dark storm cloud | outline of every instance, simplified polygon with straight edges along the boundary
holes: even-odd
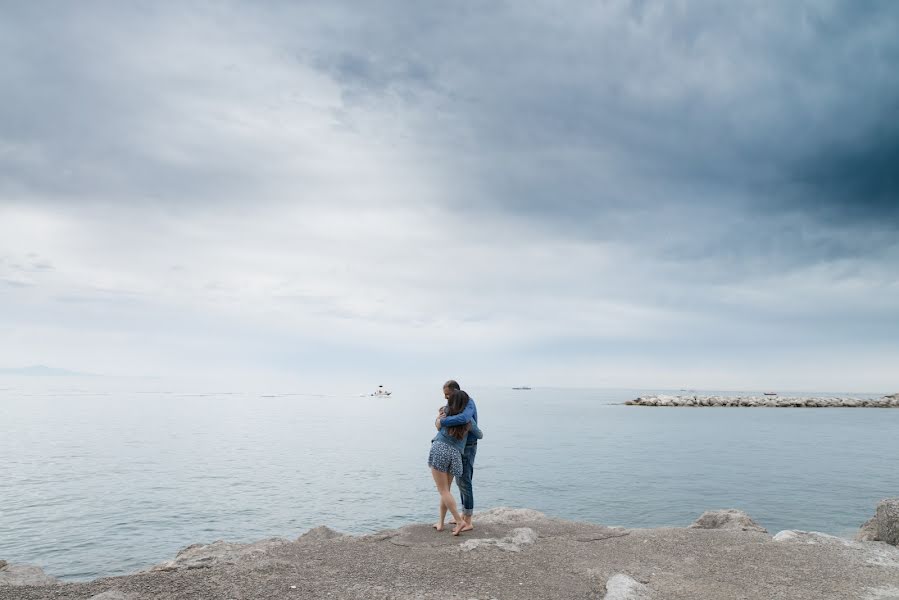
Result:
[[[546,5],[454,5],[437,10],[384,4],[371,14],[338,7],[318,16],[342,35],[327,40],[316,38],[316,66],[331,74],[351,98],[396,95],[430,103],[435,125],[421,135],[434,158],[455,174],[452,208],[488,218],[533,219],[555,235],[648,241],[669,257],[719,251],[725,270],[728,257],[752,253],[759,243],[778,252],[771,267],[864,255],[879,246],[839,232],[896,227],[896,137],[891,131],[899,101],[899,79],[893,67],[899,58],[898,7],[890,3],[690,3],[613,2],[600,4],[570,3],[561,15]],[[740,241],[752,230],[751,243]]]
[[[889,2],[685,3],[623,2],[569,2],[561,12],[553,3],[455,3],[440,5],[383,2],[365,9],[356,4],[188,4],[173,10],[154,4],[20,5],[11,10],[3,31],[8,51],[0,73],[9,92],[0,103],[0,133],[15,148],[0,164],[0,177],[7,191],[37,190],[53,197],[129,195],[129,202],[188,201],[213,204],[252,194],[266,170],[253,148],[242,150],[209,138],[190,161],[176,161],[158,149],[168,143],[167,118],[174,134],[192,115],[166,113],[171,94],[204,95],[214,103],[218,82],[229,77],[226,57],[206,71],[177,73],[177,51],[152,58],[161,46],[191,42],[191,36],[169,34],[181,21],[203,23],[239,41],[267,45],[283,64],[316,68],[341,88],[345,113],[384,110],[385,119],[405,118],[404,108],[423,114],[412,133],[422,158],[446,172],[448,207],[481,222],[535,222],[548,235],[632,241],[667,259],[718,253],[722,272],[747,263],[762,239],[774,267],[878,252],[868,242],[840,234],[846,230],[897,227],[895,107],[899,106],[899,34],[899,5]],[[202,50],[210,33],[204,29],[184,53]],[[811,226],[818,233],[792,235]]]
[[[861,140],[838,147],[823,148],[798,167],[795,196],[795,201],[805,209],[817,213],[831,223],[862,223],[870,228],[899,229],[899,124],[899,107],[886,114],[881,130],[872,132]]]

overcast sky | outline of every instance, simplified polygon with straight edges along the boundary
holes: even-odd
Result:
[[[116,375],[237,374],[376,384],[454,378],[472,384],[899,392],[899,3],[891,2],[329,2],[4,2],[0,31],[0,368],[38,364]]]

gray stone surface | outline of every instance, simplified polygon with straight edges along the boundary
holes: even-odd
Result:
[[[326,526],[319,526],[308,531],[300,536],[299,536],[298,541],[307,541],[331,539],[345,535]]]
[[[209,544],[194,544],[187,547],[178,552],[174,560],[168,561],[152,567],[152,571],[169,571],[203,569],[212,567],[217,564],[234,564],[242,560],[250,560],[268,555],[270,550],[276,547],[290,544],[289,541],[279,538],[273,538],[249,544],[231,543],[219,540]]]
[[[878,539],[894,546],[899,545],[899,498],[890,498],[882,501],[878,504],[874,518],[876,526],[876,534]]]
[[[16,565],[6,563],[0,571],[0,588],[7,586],[18,586],[31,585],[35,586],[52,585],[58,582],[56,578],[45,574],[40,567],[32,565]]]
[[[862,600],[899,600],[899,587],[891,586],[884,586],[886,587],[867,588],[863,597]]]
[[[502,509],[475,514],[475,531],[455,538],[449,531],[437,532],[427,524],[416,524],[363,536],[311,537],[299,541],[269,540],[247,545],[220,543],[185,548],[175,559],[175,569],[52,586],[0,587],[0,600],[88,600],[109,590],[125,594],[127,600],[287,599],[433,600],[603,598],[612,593],[639,593],[658,600],[824,600],[885,599],[899,584],[899,549],[879,542],[857,542],[806,532],[781,532],[775,538],[757,531],[685,528],[625,529],[553,519],[532,511]],[[517,552],[502,549],[499,541],[522,539],[525,528],[534,531],[533,543],[521,543]],[[496,540],[465,551],[461,546],[475,540]],[[205,555],[214,557],[199,568],[188,568]]]
[[[878,503],[874,516],[863,524],[855,537],[855,541],[882,541],[895,546],[899,546],[899,498],[889,498]]]
[[[727,510],[706,511],[692,524],[688,527],[698,529],[723,529],[747,531],[754,531],[764,533],[768,531],[752,520],[746,512],[736,509],[725,509]]]
[[[120,591],[116,590],[111,590],[93,596],[88,600],[130,600],[126,594]]]
[[[606,583],[606,594],[603,600],[651,600],[651,594],[649,588],[645,585],[624,574],[614,574]]]
[[[861,408],[899,408],[899,395],[892,395],[879,398],[831,397],[758,396],[670,395],[647,395],[625,402],[626,405],[641,406],[684,407],[757,407],[812,408],[846,407]]]
[[[520,552],[523,547],[534,544],[537,541],[538,535],[536,531],[527,527],[522,528],[515,528],[507,535],[501,538],[479,538],[469,539],[463,542],[460,547],[464,551],[470,551],[487,546],[494,546],[505,551],[516,552]]]
[[[817,532],[810,532],[794,530],[785,530],[777,533],[772,539],[776,542],[794,545],[812,545],[846,549],[851,551],[855,559],[869,565],[878,565],[896,569],[899,569],[899,550],[891,546],[877,542],[861,542]]]
[[[877,534],[876,518],[874,517],[865,522],[860,528],[854,539],[857,541],[879,541]]]

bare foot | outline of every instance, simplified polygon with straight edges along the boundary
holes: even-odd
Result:
[[[435,523],[431,526],[437,531],[440,532],[444,530],[444,524],[442,523]]]
[[[466,525],[466,524],[463,519],[462,523],[456,525],[452,532],[453,537],[454,536],[458,536],[464,529]]]
[[[467,522],[463,522],[463,525],[461,529],[460,528],[460,533],[470,531],[474,529],[473,525],[471,523]]]

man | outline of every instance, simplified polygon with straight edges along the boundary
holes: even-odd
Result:
[[[466,442],[465,448],[462,454],[463,475],[457,479],[463,509],[461,514],[465,523],[462,531],[473,530],[472,519],[474,504],[472,482],[474,462],[477,450],[477,437],[469,432]],[[473,419],[480,424],[474,399],[469,396],[469,401],[466,407],[461,413],[448,417],[444,415],[444,407],[441,407],[435,425],[438,429],[442,426],[451,427],[464,425]],[[448,401],[453,392],[460,390],[459,384],[454,380],[448,380],[443,387],[444,396]]]

